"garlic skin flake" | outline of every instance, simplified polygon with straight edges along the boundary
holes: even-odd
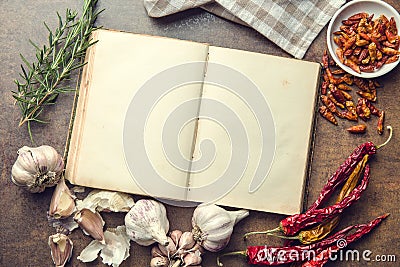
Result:
[[[130,239],[143,246],[148,246],[156,242],[157,242],[166,247],[169,243],[167,235],[169,228],[169,223],[164,205],[154,200],[146,199],[142,199],[136,202],[136,203],[126,215],[125,218],[126,231]]]
[[[112,228],[108,229],[104,232],[105,240],[104,244],[97,240],[93,240],[87,247],[83,249],[79,256],[76,258],[84,262],[90,262],[95,260],[98,256],[99,252],[101,257],[104,264],[110,265],[114,267],[118,267],[122,262],[130,256],[129,252],[130,248],[130,240],[126,233],[125,226],[119,226],[116,228]]]
[[[235,224],[249,215],[248,210],[228,211],[214,204],[200,204],[194,211],[192,218],[192,222],[194,239],[205,249],[212,252],[217,252],[226,247],[230,239]]]
[[[56,232],[58,233],[62,233],[67,235],[69,234],[75,229],[79,227],[78,223],[74,220],[73,216],[71,216],[64,218],[57,219],[47,214],[47,218],[49,225],[50,225],[55,228]]]
[[[73,244],[69,237],[63,234],[59,233],[52,235],[49,237],[48,244],[50,246],[52,259],[56,267],[64,267],[71,257],[73,248]]]
[[[51,146],[44,145],[34,148],[24,146],[18,150],[18,156],[16,161],[12,167],[11,175],[11,179],[13,183],[24,188],[33,193],[39,193],[44,191],[46,187],[51,187],[58,183],[64,167],[63,157]]]
[[[68,187],[65,183],[65,180],[62,178],[57,185],[54,190],[50,204],[49,210],[48,214],[56,219],[65,218],[70,216],[75,210],[75,198],[76,198],[70,191]]]
[[[91,191],[85,199],[76,201],[77,209],[81,210],[85,208],[90,210],[93,212],[109,211],[114,212],[127,212],[133,207],[135,203],[131,196],[125,193],[102,190],[98,190],[96,189]]]

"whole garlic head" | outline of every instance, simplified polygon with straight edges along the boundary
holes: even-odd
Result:
[[[18,186],[21,186],[33,193],[39,193],[44,191],[46,187],[50,187],[56,185],[60,179],[60,176],[64,168],[64,164],[62,156],[58,154],[56,150],[51,146],[43,145],[43,146],[32,148],[25,146],[18,150],[18,157],[12,168],[11,181]]]
[[[200,204],[194,211],[192,218],[192,222],[194,239],[207,250],[213,252],[217,252],[225,248],[229,241],[235,224],[250,214],[247,210],[228,211],[214,204]]]
[[[166,247],[169,243],[167,235],[166,235],[169,229],[169,223],[164,205],[154,200],[146,199],[140,199],[136,203],[126,215],[125,218],[126,232],[130,239],[134,241],[140,245],[147,246],[157,242]]]

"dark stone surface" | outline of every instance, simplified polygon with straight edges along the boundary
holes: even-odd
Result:
[[[67,7],[80,10],[83,1],[42,0],[38,1],[12,1],[2,0],[0,4],[0,92],[1,96],[0,111],[0,151],[1,155],[0,206],[2,213],[0,217],[0,266],[52,266],[49,247],[47,245],[48,236],[56,232],[47,223],[46,214],[53,189],[49,189],[41,194],[31,194],[13,185],[10,180],[11,168],[16,158],[16,151],[24,145],[32,145],[25,127],[17,128],[20,114],[9,91],[16,89],[13,80],[18,77],[21,62],[19,52],[32,60],[35,50],[28,43],[29,38],[41,45],[46,39],[46,31],[41,22],[46,21],[53,28],[57,20],[54,12],[58,11],[62,14]],[[395,132],[391,143],[370,160],[371,170],[371,183],[359,202],[347,210],[339,228],[355,223],[364,223],[388,211],[392,215],[373,233],[349,247],[361,251],[368,250],[372,251],[371,258],[379,254],[397,254],[398,261],[400,256],[399,205],[400,200],[399,193],[400,187],[399,178],[400,156],[399,129],[400,72],[396,69],[378,80],[384,85],[384,89],[379,89],[377,106],[386,111],[386,124],[393,126]],[[285,52],[252,29],[232,23],[198,9],[187,11],[161,19],[152,19],[147,16],[141,1],[112,0],[114,1],[100,1],[100,6],[107,10],[99,17],[98,24],[108,28],[177,38],[209,43],[214,45],[289,57]],[[341,120],[337,128],[317,115],[315,143],[307,199],[309,203],[315,199],[326,180],[353,150],[357,145],[370,140],[379,144],[383,142],[387,135],[379,136],[374,130],[376,119],[368,122],[369,129],[366,134],[357,136],[348,134],[345,130],[351,123]],[[33,125],[33,133],[36,145],[45,144],[53,146],[61,153],[64,148],[73,99],[73,93],[59,98],[57,104],[46,111],[42,117],[50,123],[43,125]],[[275,228],[283,216],[252,211],[250,216],[236,227],[230,243],[225,251],[242,250],[247,245],[263,244],[278,245],[282,242],[274,238],[252,237],[245,243],[240,236],[248,231]],[[190,230],[191,209],[187,209],[167,206],[171,229]],[[70,234],[75,246],[71,261],[67,266],[97,266],[102,264],[99,260],[89,264],[84,264],[75,259],[91,239],[78,230]],[[132,243],[130,258],[120,266],[148,266],[150,249]],[[305,60],[319,61],[325,48],[326,28],[324,28],[305,56]],[[398,266],[398,263],[386,263],[368,262],[362,261],[338,261],[327,266]],[[123,224],[123,214],[104,214],[107,226],[111,227]],[[235,267],[246,266],[245,260],[233,257],[224,259],[225,266]],[[210,253],[204,257],[203,267],[215,266],[216,254]],[[400,1],[386,1],[400,11]]]

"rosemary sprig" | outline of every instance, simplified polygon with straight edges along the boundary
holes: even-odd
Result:
[[[19,123],[19,127],[27,123],[28,131],[32,142],[31,122],[46,123],[38,118],[46,106],[54,104],[59,94],[69,92],[75,90],[67,86],[63,85],[63,81],[68,79],[73,71],[80,69],[85,65],[84,59],[87,48],[94,44],[90,37],[91,33],[98,28],[93,25],[98,16],[103,10],[97,11],[96,6],[98,0],[84,0],[84,5],[81,17],[77,19],[77,12],[67,8],[64,21],[58,12],[58,26],[53,32],[45,22],[44,24],[49,33],[48,40],[48,46],[45,45],[41,48],[30,40],[30,43],[36,48],[36,62],[30,63],[21,53],[20,56],[25,65],[21,65],[22,73],[19,74],[22,81],[16,80],[17,90],[12,92],[17,104],[21,110],[22,116]]]

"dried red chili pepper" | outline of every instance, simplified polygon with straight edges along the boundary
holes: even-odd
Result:
[[[347,73],[341,78],[343,82],[344,82],[348,85],[352,85],[354,81],[353,80],[353,76],[350,74]]]
[[[368,85],[368,81],[365,79],[358,77],[354,77],[353,81],[356,86],[363,91],[368,92],[370,92],[370,89]]]
[[[333,96],[337,101],[338,102],[342,104],[345,104],[346,100],[346,99],[343,94],[342,91],[337,88],[334,84],[331,84],[327,87],[329,87],[330,91]]]
[[[377,130],[380,135],[383,133],[383,129],[384,117],[384,113],[385,115],[384,111],[380,111],[378,120],[377,125]]]
[[[363,18],[368,18],[369,14],[365,12],[360,12],[362,13],[358,13],[353,15],[348,18],[348,20],[361,20]]]
[[[369,81],[368,79],[368,86],[370,90],[376,90],[376,87],[374,81],[370,79]]]
[[[325,69],[326,73],[330,83],[335,85],[340,83],[343,81],[341,80],[343,79],[339,78],[334,77],[334,76],[331,71],[329,67]]]
[[[353,55],[355,56],[359,56],[361,52],[362,48],[360,47],[356,47],[354,50]]]
[[[329,90],[327,94],[327,95],[330,100],[337,106],[343,109],[344,107],[344,105],[338,102]]]
[[[339,69],[333,70],[330,72],[335,75],[345,74],[346,73],[343,69],[337,68]]]
[[[370,109],[371,113],[372,114],[376,116],[379,116],[380,112],[379,109],[376,108],[369,100],[365,99],[365,102],[368,108]]]
[[[321,95],[321,100],[324,105],[329,109],[329,111],[338,116],[341,117],[343,116],[341,112],[339,112],[335,104],[329,99],[330,98],[324,95]]]
[[[361,71],[360,67],[355,61],[348,58],[344,60],[343,64],[344,64],[349,67],[354,71],[358,73],[361,73]]]
[[[325,106],[323,105],[319,107],[319,113],[326,119],[330,122],[336,125],[338,124],[336,118],[335,119],[334,114]]]
[[[353,133],[357,133],[357,134],[361,133],[365,133],[366,131],[367,126],[364,124],[360,124],[358,125],[352,126],[348,128],[347,129],[348,132]]]
[[[329,67],[329,57],[326,49],[325,48],[322,58],[322,64],[324,68],[324,69],[328,69]]]
[[[369,49],[366,48],[362,49],[362,50],[358,58],[358,61],[361,61],[365,59],[366,57],[367,59],[368,54],[368,50]]]
[[[396,43],[391,43],[388,41],[384,41],[382,44],[386,47],[390,47],[391,48],[399,50],[398,49],[396,46]]]
[[[371,112],[371,111],[366,102],[367,100],[363,98],[358,98],[356,109],[357,114],[359,117],[365,121],[370,118]]]
[[[326,95],[327,91],[327,90],[329,83],[328,81],[323,81],[321,84],[321,93],[322,95]]]
[[[382,222],[389,214],[385,214],[366,224],[351,225],[345,228],[331,236],[316,243],[305,245],[279,247],[269,246],[248,246],[245,251],[228,252],[217,257],[217,266],[223,266],[220,260],[221,257],[237,255],[244,256],[246,257],[249,264],[264,265],[268,266],[284,264],[294,262],[308,261],[312,264],[311,260],[314,255],[318,255],[324,251],[330,248],[333,250],[339,249],[338,244],[339,240],[344,240],[348,244],[352,243],[368,233]],[[312,267],[316,265],[308,265]],[[351,233],[354,229],[355,231]]]
[[[351,49],[351,48],[347,50],[342,54],[346,57],[351,57],[349,56],[353,55],[354,51],[354,49]]]
[[[399,55],[395,55],[390,57],[386,60],[386,64],[394,63],[395,62],[399,59]]]
[[[358,120],[358,118],[355,105],[354,104],[352,101],[347,101],[346,100],[345,105],[347,109],[347,112],[344,113],[345,118],[349,120],[356,121]]]
[[[339,85],[338,83],[337,88],[343,91],[352,91],[352,88],[347,85],[343,83],[340,84]]]
[[[345,91],[339,90],[342,94],[346,100],[352,100],[352,96],[348,93]]]
[[[400,53],[400,51],[394,49],[389,47],[384,47],[380,50],[385,54],[390,56],[399,55]]]
[[[359,66],[360,70],[360,71],[364,72],[371,73],[375,71],[375,67],[374,65],[370,65],[364,66],[365,65],[361,65]]]
[[[377,97],[376,92],[376,90],[368,92],[360,91],[355,92],[362,97],[370,101],[375,102]]]

